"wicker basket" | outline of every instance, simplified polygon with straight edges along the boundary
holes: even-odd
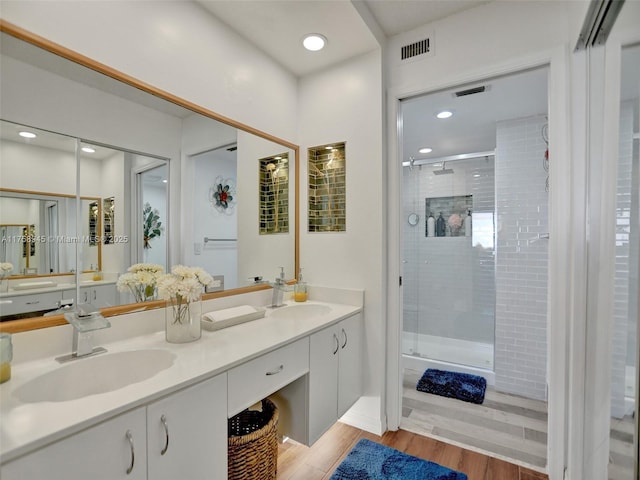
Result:
[[[262,404],[262,411],[245,410],[228,420],[228,480],[275,480],[277,471],[277,455],[278,451],[277,428],[279,414],[276,405],[268,399],[263,399]]]

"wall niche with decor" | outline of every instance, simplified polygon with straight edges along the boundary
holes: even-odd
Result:
[[[289,159],[286,153],[259,159],[259,234],[289,233]]]
[[[308,148],[308,232],[339,232],[346,231],[346,168],[345,143],[343,142]]]

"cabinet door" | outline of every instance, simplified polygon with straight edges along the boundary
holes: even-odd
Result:
[[[338,334],[339,330],[332,326],[311,335],[310,340],[309,391],[309,445],[313,444],[337,419],[337,407],[338,385],[337,373],[338,369],[338,358],[340,346]]]
[[[227,472],[227,407],[226,374],[222,374],[164,398],[147,406],[148,452],[148,478],[154,480],[190,478],[192,480],[226,480]]]
[[[146,459],[146,428],[145,409],[142,407],[59,441],[2,466],[0,477],[4,480],[84,480],[88,479],[97,480],[147,480]]]
[[[340,353],[338,375],[338,418],[342,416],[356,401],[361,396],[362,388],[362,313],[357,314],[342,321],[339,325]]]
[[[115,305],[116,295],[114,285],[98,285],[100,286],[88,287],[82,287],[80,290],[80,304],[89,303],[95,307],[100,308],[110,307]]]

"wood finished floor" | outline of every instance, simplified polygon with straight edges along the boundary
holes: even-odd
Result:
[[[505,461],[403,430],[393,432],[389,431],[380,437],[342,423],[338,422],[310,448],[290,441],[279,445],[278,468],[277,480],[328,480],[335,469],[357,442],[362,438],[366,438],[418,457],[425,459],[467,474],[469,480],[549,480],[546,475]]]

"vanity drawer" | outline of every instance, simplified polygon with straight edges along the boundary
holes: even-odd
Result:
[[[285,346],[231,369],[228,373],[228,417],[233,416],[300,377],[309,371],[309,341],[308,337]]]
[[[62,295],[60,291],[34,294],[23,295],[7,296],[2,298],[0,304],[0,315],[10,315],[22,313],[33,312],[44,310],[56,310],[59,306],[58,302],[62,299]]]

